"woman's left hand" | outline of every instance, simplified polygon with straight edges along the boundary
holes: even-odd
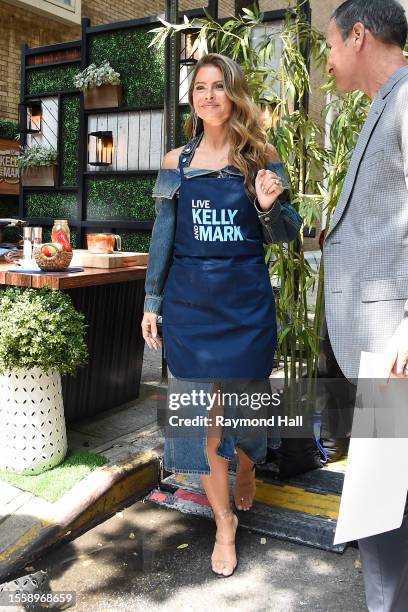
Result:
[[[262,169],[258,171],[255,181],[255,186],[258,203],[263,210],[269,210],[276,200],[284,191],[281,178],[270,170]]]

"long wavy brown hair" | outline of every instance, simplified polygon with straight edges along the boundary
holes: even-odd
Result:
[[[246,189],[249,194],[256,195],[254,184],[255,178],[258,170],[264,167],[266,159],[266,135],[259,122],[259,110],[251,98],[247,82],[240,66],[233,60],[223,55],[215,53],[210,53],[199,59],[194,68],[188,94],[190,109],[190,114],[185,123],[184,128],[188,138],[193,138],[193,91],[197,73],[203,66],[210,65],[218,67],[222,71],[224,88],[227,97],[233,102],[232,112],[229,121],[231,149],[229,157],[232,165],[238,168],[243,175]],[[203,130],[203,122],[198,116],[196,135],[200,134]]]

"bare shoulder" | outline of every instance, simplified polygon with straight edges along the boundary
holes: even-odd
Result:
[[[184,147],[180,147],[170,151],[163,156],[161,167],[164,169],[174,169],[178,167],[178,165],[179,157],[183,148]]]
[[[281,161],[279,157],[278,153],[275,147],[272,145],[268,143],[266,146],[266,152],[265,150],[266,156],[266,162],[271,163],[275,163]]]

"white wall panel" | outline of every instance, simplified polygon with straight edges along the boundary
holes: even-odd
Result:
[[[129,122],[128,137],[127,148],[128,170],[139,170],[139,140],[140,118],[140,112],[130,112],[129,115]]]
[[[88,133],[98,131],[112,131],[113,139],[113,155],[112,166],[104,167],[87,166],[88,171],[116,171],[156,170],[160,168],[164,144],[164,114],[162,110],[147,110],[116,113],[108,113],[88,114]],[[90,157],[95,158],[95,139],[91,139],[92,148],[89,152]]]
[[[41,99],[42,105],[42,116],[41,133],[27,134],[27,146],[40,145],[50,147],[57,149],[58,143],[58,113],[59,115],[58,101],[58,97],[47,97]]]

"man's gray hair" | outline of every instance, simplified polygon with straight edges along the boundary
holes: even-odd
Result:
[[[407,20],[404,9],[397,0],[346,0],[333,13],[331,18],[335,20],[337,26],[342,34],[343,40],[347,39],[353,28],[356,23],[360,22],[371,32],[373,36],[385,43],[398,45],[400,48],[404,48],[407,40],[408,30]]]

